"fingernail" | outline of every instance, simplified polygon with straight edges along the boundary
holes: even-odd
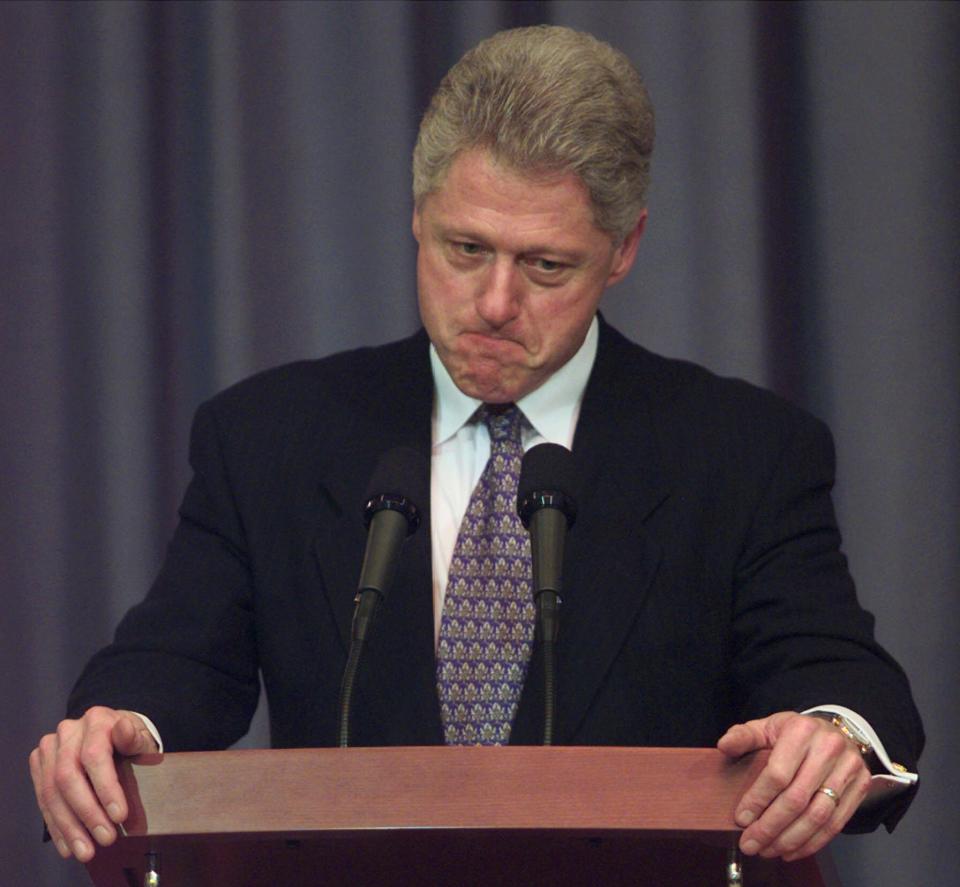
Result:
[[[747,809],[736,814],[735,821],[738,826],[745,828],[751,824],[755,818],[754,814],[751,810]]]
[[[79,859],[81,859],[89,853],[89,849],[87,844],[81,840],[78,839],[73,842],[72,846],[74,855]]]
[[[70,856],[70,851],[66,841],[61,838],[56,842],[58,850],[63,857],[66,858]]]
[[[111,819],[115,822],[120,822],[120,809],[119,805],[115,802],[111,802],[107,807],[107,812]]]
[[[748,855],[752,855],[756,853],[760,845],[756,840],[751,839],[744,843],[741,848],[742,852]]]
[[[111,833],[104,825],[97,825],[93,830],[94,836],[98,842],[102,845],[106,844],[111,839]]]

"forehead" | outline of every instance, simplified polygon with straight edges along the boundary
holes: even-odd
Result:
[[[421,208],[428,222],[447,228],[472,227],[480,234],[492,235],[498,232],[519,234],[549,233],[556,237],[602,237],[608,241],[608,236],[595,225],[592,202],[588,191],[578,176],[570,172],[523,173],[496,161],[487,150],[472,149],[460,153],[453,161],[440,187],[426,197]]]

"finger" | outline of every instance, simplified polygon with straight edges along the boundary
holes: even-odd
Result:
[[[50,734],[41,740],[33,766],[38,772],[37,779],[39,783],[37,787],[38,803],[59,853],[66,858],[72,854],[85,863],[93,856],[93,843],[88,832],[63,796],[62,781],[66,780],[71,754],[63,750],[64,738],[68,739],[77,726],[75,721],[61,722],[56,735]]]
[[[805,813],[786,829],[774,843],[761,852],[760,856],[771,857],[780,856],[798,859],[816,852],[823,847],[839,833],[857,810],[865,795],[869,784],[870,775],[862,761],[854,759],[850,765],[845,764],[832,772],[823,783],[839,794],[836,803],[819,789],[815,792]]]
[[[818,728],[817,722],[805,717],[784,730],[778,738],[762,771],[743,795],[737,807],[734,819],[739,826],[747,828],[757,821],[767,811],[774,800],[779,798],[794,782],[807,757],[807,752],[812,735]],[[827,771],[807,774],[807,780],[813,782],[805,798],[800,796],[800,789],[785,799],[784,808],[805,807],[813,790],[820,785],[820,779]],[[761,835],[746,834],[746,841],[761,839]],[[765,842],[760,840],[759,846],[764,846]],[[800,814],[798,808],[794,816]]]
[[[858,808],[866,794],[866,787],[863,792],[851,802],[845,813],[839,813],[835,815],[835,819],[831,819],[825,827],[817,832],[806,844],[794,851],[782,854],[782,859],[786,862],[792,862],[815,854],[826,847],[842,830]]]
[[[103,808],[114,823],[125,822],[129,811],[125,795],[119,781],[114,754],[129,756],[156,750],[156,745],[140,719],[130,713],[121,713],[120,717],[115,720],[108,734],[92,736],[89,741],[90,745],[85,750],[84,765],[93,788]]]
[[[94,857],[95,844],[89,832],[74,812],[62,794],[58,793],[50,801],[47,808],[52,825],[51,836],[62,856],[67,857],[73,854],[80,862],[87,862]]]
[[[864,768],[859,754],[842,735],[829,733],[818,737],[792,782],[771,802],[767,808],[741,837],[741,846],[746,854],[759,852],[762,856],[778,856],[785,850],[788,835],[791,849],[800,846],[817,830],[825,824],[836,809],[834,801],[818,789],[827,784],[841,797],[855,774],[857,768]]]
[[[104,844],[112,843],[116,835],[113,823],[122,820],[126,813],[124,795],[118,779],[114,755],[113,735],[115,724],[101,723],[87,731],[79,751],[79,761],[95,800],[95,806],[89,805],[85,793],[82,799],[71,796],[71,800],[84,803],[84,808],[75,806],[84,822],[93,830],[100,826],[104,828],[95,834],[99,843]]]
[[[846,825],[856,812],[868,792],[870,781],[870,776],[868,772],[863,777],[859,777],[849,786],[837,807],[837,811],[824,827],[816,832],[806,843],[796,849],[782,854],[785,861],[793,861],[813,854],[824,848]]]
[[[69,858],[71,852],[62,834],[48,809],[50,793],[45,788],[44,770],[41,763],[42,753],[39,745],[31,753],[29,757],[29,765],[36,798],[48,833],[58,852],[64,858]]]
[[[53,778],[56,791],[51,808],[65,837],[78,859],[86,861],[93,856],[92,838],[101,845],[111,844],[116,838],[116,830],[95,792],[88,771],[107,766],[113,767],[112,747],[105,737],[109,736],[110,719],[87,714],[80,722],[64,722],[58,727],[59,747],[54,767]],[[90,844],[83,852],[78,852],[75,846],[77,841]],[[79,821],[83,834],[77,827]]]

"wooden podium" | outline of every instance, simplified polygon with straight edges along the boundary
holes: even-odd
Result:
[[[668,885],[672,887],[740,884],[727,863],[739,833],[732,819],[735,802],[763,763],[760,756],[730,764],[717,750],[583,747],[397,748],[254,750],[140,756],[121,763],[121,780],[132,806],[125,837],[99,852],[87,867],[97,887],[222,887],[311,887],[315,885],[466,885]],[[745,858],[741,882],[748,887],[813,887],[838,883],[820,859],[787,864]]]

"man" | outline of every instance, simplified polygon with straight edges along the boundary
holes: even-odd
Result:
[[[843,828],[892,827],[909,802],[923,736],[904,675],[873,639],[871,617],[859,608],[842,554],[829,495],[833,471],[830,435],[818,421],[764,392],[655,355],[625,340],[597,315],[602,294],[631,270],[646,220],[645,197],[653,139],[653,113],[640,77],[620,52],[562,27],[502,32],[468,53],[447,75],[423,120],[414,157],[414,235],[418,243],[418,294],[424,331],[405,341],[273,370],[226,391],[198,410],[190,449],[194,474],[162,572],[146,600],[124,617],[114,643],[92,659],[70,697],[70,718],[41,740],[30,761],[40,807],[60,854],[85,860],[114,839],[128,809],[117,782],[112,754],[225,747],[244,734],[256,704],[261,673],[269,699],[272,743],[278,747],[334,744],[338,693],[364,536],[357,505],[380,453],[402,444],[420,451],[427,527],[409,543],[358,681],[354,742],[369,745],[441,743],[491,726],[456,725],[447,674],[475,497],[504,462],[496,424],[509,414],[517,449],[546,440],[570,447],[581,479],[578,522],[568,539],[559,664],[558,744],[717,746],[730,757],[770,747],[770,762],[737,806],[743,852],[794,859],[817,851]],[[535,662],[526,675],[530,639],[523,600],[512,607],[520,681],[505,680],[495,741],[537,742],[540,690]]]

